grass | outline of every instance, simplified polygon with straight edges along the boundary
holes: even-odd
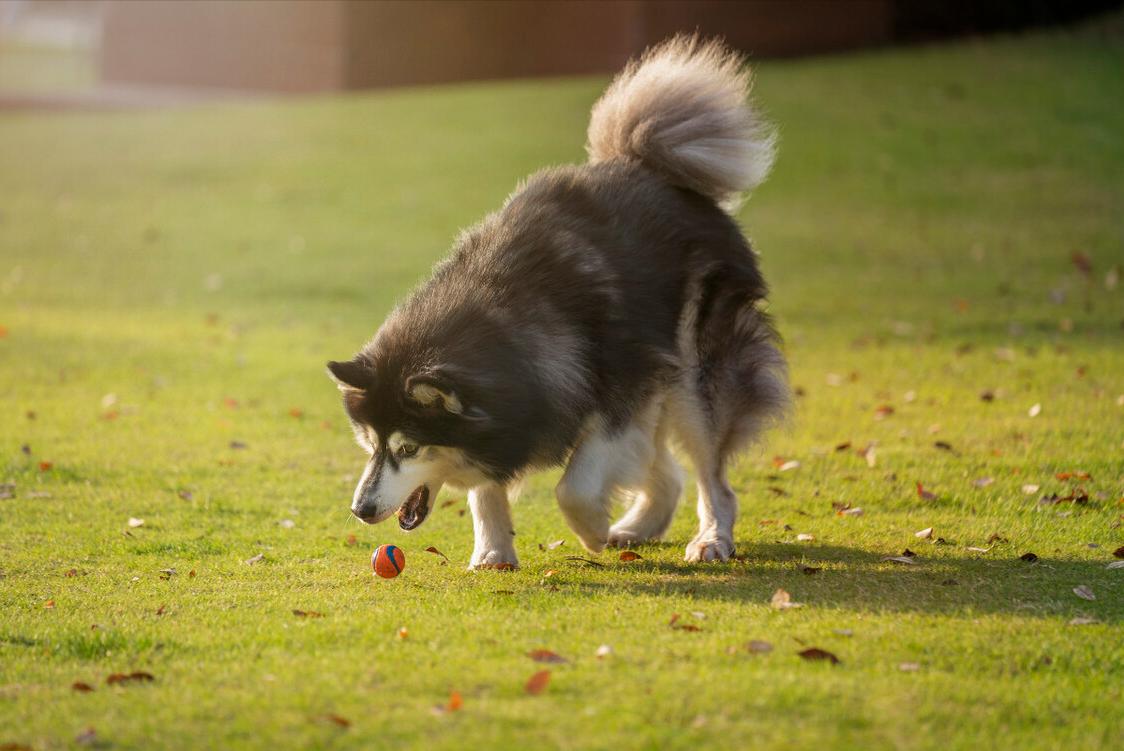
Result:
[[[116,114],[2,114],[0,126],[0,481],[14,483],[13,498],[0,500],[0,741],[42,749],[71,747],[77,737],[112,748],[695,748],[717,742],[732,748],[1111,748],[1124,732],[1124,571],[1105,568],[1124,539],[1122,291],[1105,277],[1124,260],[1124,44],[1101,28],[759,66],[758,95],[783,130],[778,169],[741,214],[774,287],[773,302],[801,394],[795,423],[738,465],[740,561],[690,566],[680,560],[694,520],[690,495],[665,544],[645,546],[632,564],[603,553],[597,567],[566,559],[580,552],[551,499],[556,472],[532,479],[515,513],[521,571],[466,573],[471,524],[458,497],[413,534],[351,522],[346,506],[361,463],[322,363],[352,353],[465,225],[496,206],[524,174],[546,164],[579,160],[587,111],[604,80],[499,83],[191,110]],[[396,581],[372,580],[367,557],[383,541],[405,548],[408,568]],[[565,655],[542,696],[524,694],[536,647]],[[812,645],[837,654],[840,665],[802,661],[795,653]],[[155,682],[106,686],[109,674],[150,671]],[[1090,496],[1086,504],[1038,502],[1080,485]],[[805,607],[780,611],[768,604],[779,587]],[[915,566],[882,561],[908,547],[918,553]],[[460,711],[434,715],[454,690],[464,697]],[[926,526],[951,544],[937,545],[913,536]],[[837,516],[833,502],[862,507],[863,516]],[[743,645],[768,640],[774,651],[754,655]],[[873,468],[854,450],[876,442]],[[1090,472],[1092,480],[1057,480],[1062,471]],[[673,613],[701,631],[668,628]],[[1070,258],[1077,251],[1093,264],[1085,275]],[[772,457],[801,463],[781,473]]]

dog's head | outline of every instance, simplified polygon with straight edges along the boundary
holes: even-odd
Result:
[[[328,363],[328,370],[342,393],[344,406],[359,444],[370,455],[352,499],[351,512],[368,524],[379,523],[397,512],[400,527],[411,531],[426,519],[442,486],[447,483],[460,487],[470,487],[488,479],[484,470],[461,445],[487,428],[492,419],[479,405],[469,403],[451,370],[433,367],[408,374],[389,367],[379,367],[361,355],[350,361]]]

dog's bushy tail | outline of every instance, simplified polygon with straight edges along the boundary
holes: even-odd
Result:
[[[766,177],[773,162],[775,134],[749,105],[750,76],[743,58],[716,40],[704,41],[693,35],[678,35],[648,50],[638,59],[633,61],[618,75],[592,109],[587,148],[592,164],[621,158],[638,160],[676,185],[695,190],[726,206],[735,203],[739,195],[759,185]]]

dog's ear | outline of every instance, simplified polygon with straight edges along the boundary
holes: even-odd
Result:
[[[331,361],[326,365],[330,375],[337,384],[341,391],[368,391],[374,383],[374,371],[368,364],[357,359],[346,361]]]
[[[453,415],[473,420],[480,420],[486,417],[485,413],[477,407],[464,403],[456,385],[448,374],[438,371],[428,371],[409,377],[406,381],[405,388],[408,396],[413,402],[423,407],[441,409]]]

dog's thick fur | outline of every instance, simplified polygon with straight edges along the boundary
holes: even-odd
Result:
[[[697,470],[699,532],[686,548],[686,560],[725,560],[734,553],[733,527],[738,502],[726,479],[727,461],[785,411],[789,401],[785,362],[763,305],[767,290],[750,246],[726,209],[767,175],[773,155],[773,137],[747,102],[749,80],[741,59],[718,43],[679,36],[647,52],[618,76],[594,107],[588,134],[589,164],[547,169],[528,178],[501,209],[461,235],[450,257],[391,316],[352,361],[329,363],[360,443],[371,455],[351,505],[356,516],[373,524],[397,512],[403,529],[422,523],[443,483],[468,489],[475,530],[474,568],[517,565],[508,503],[521,477],[533,469],[568,462],[556,495],[566,519],[589,551],[657,539],[666,533],[682,491],[682,473],[668,446],[670,438],[681,444]],[[623,519],[610,527],[610,501],[617,494],[633,501]]]

